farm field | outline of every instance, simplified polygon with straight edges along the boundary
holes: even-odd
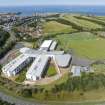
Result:
[[[72,32],[77,30],[75,29],[73,29],[72,26],[62,24],[55,21],[48,21],[50,22],[46,22],[43,27],[44,29],[43,28],[44,33],[52,33],[50,34],[55,33],[67,33]]]

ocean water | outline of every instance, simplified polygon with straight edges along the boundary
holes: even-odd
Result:
[[[7,12],[13,12],[11,13],[18,12],[22,12],[22,15],[31,15],[36,12],[43,13],[78,13],[85,14],[100,15],[105,16],[105,6],[14,6],[10,7],[0,7],[0,12],[6,13]]]

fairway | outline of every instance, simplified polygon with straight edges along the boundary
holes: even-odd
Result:
[[[50,22],[46,22],[43,26],[44,30],[43,28],[44,33],[67,33],[75,31],[75,29],[74,29],[70,26],[59,23],[55,21],[48,21]]]
[[[72,22],[78,25],[79,26],[81,26],[85,28],[91,29],[102,28],[102,26],[93,22],[91,22],[87,20],[78,19],[71,15],[64,15],[66,16],[62,17],[64,19]]]
[[[71,48],[75,54],[82,57],[86,57],[87,58],[96,60],[103,59],[105,58],[105,46],[102,45],[105,45],[105,39],[102,39],[88,32],[79,32],[81,33],[69,34],[59,35],[55,38],[60,42],[60,44],[59,48],[63,48],[65,51],[69,51]]]

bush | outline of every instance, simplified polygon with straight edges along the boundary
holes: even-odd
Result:
[[[80,77],[71,77],[67,80],[68,81],[64,83],[59,85],[55,85],[54,88],[52,88],[51,92],[53,93],[57,93],[62,91],[66,91],[71,92],[80,90],[85,91],[96,89],[103,88],[104,87],[105,89],[105,75],[103,74],[97,74],[89,73],[91,74],[86,74],[82,73],[84,74]]]
[[[32,89],[22,89],[21,94],[23,97],[32,97]]]

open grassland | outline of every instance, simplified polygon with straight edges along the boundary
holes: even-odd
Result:
[[[105,45],[104,47],[105,43],[105,39],[102,39],[90,33],[86,32],[79,32],[81,33],[70,34],[58,35],[56,38],[56,40],[58,40],[60,44],[58,47],[59,48],[61,48],[65,50],[66,51],[70,51],[68,50],[72,49],[74,53],[82,57],[86,57],[87,58],[96,60],[100,59],[104,59],[105,57]]]
[[[89,20],[78,19],[76,18],[72,15],[64,15],[62,18],[66,20],[70,21],[78,25],[79,26],[84,27],[82,28],[93,29],[102,28],[102,26],[96,23],[88,21]]]
[[[72,26],[65,25],[57,22],[55,21],[48,21],[50,22],[46,22],[43,27],[44,29],[43,28],[44,33],[52,33],[50,34],[55,33],[67,33],[72,32],[77,30],[75,29],[73,29]]]

